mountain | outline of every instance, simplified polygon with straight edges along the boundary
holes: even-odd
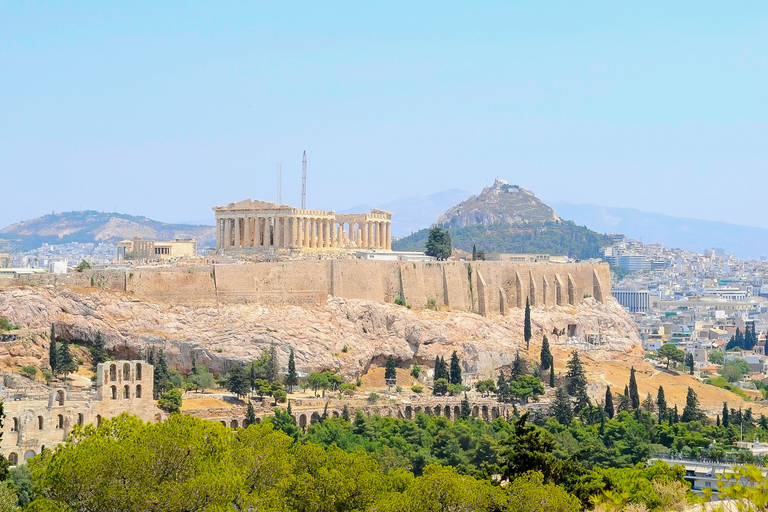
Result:
[[[431,225],[438,216],[451,206],[467,197],[468,192],[457,189],[448,190],[425,196],[404,198],[373,206],[364,204],[345,210],[339,213],[356,213],[368,211],[374,207],[393,213],[391,230],[393,238],[406,236]]]
[[[658,243],[666,247],[677,248],[701,253],[714,247],[722,248],[742,259],[757,259],[768,256],[768,230],[760,228],[737,225],[726,223],[670,216],[627,208],[610,207],[587,204],[573,204],[565,202],[551,202],[558,213],[572,219],[579,224],[584,224],[602,233],[620,233],[634,239],[639,239],[646,243]]]
[[[530,191],[497,179],[493,186],[485,188],[479,195],[473,196],[450,208],[436,219],[435,225],[444,227],[450,231],[453,246],[471,252],[473,245],[488,252],[512,252],[562,254],[581,259],[600,257],[600,248],[609,243],[605,236],[560,218],[553,209],[540,200]],[[393,243],[393,250],[423,250],[429,233],[429,229],[424,229]]]
[[[213,227],[207,226],[163,223],[143,217],[114,213],[109,213],[86,210],[88,211],[67,212],[48,215],[17,223],[0,230],[0,238],[21,238],[23,251],[39,247],[42,243],[57,244],[73,242],[86,243],[115,242],[137,236],[149,240],[166,240],[178,238],[196,238],[200,247],[215,244],[215,231]]]

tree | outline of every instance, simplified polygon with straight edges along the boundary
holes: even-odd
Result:
[[[672,361],[679,362],[684,361],[685,355],[683,351],[678,349],[672,344],[665,344],[657,351],[657,355],[662,358],[666,358],[666,366],[669,370],[669,366]]]
[[[437,396],[442,396],[448,393],[448,388],[449,384],[448,380],[444,378],[440,378],[435,381],[433,387],[433,394]]]
[[[229,373],[225,376],[226,388],[228,391],[234,394],[239,398],[245,397],[249,392],[251,388],[250,383],[250,377],[245,367],[239,364],[235,364],[230,369]]]
[[[326,390],[329,384],[327,378],[327,376],[323,373],[316,373],[314,372],[309,374],[307,378],[307,382],[309,386],[314,392],[314,396],[317,397],[317,390],[322,388]]]
[[[419,362],[414,362],[411,367],[410,374],[413,378],[418,379],[422,370],[422,367],[417,363]]]
[[[553,402],[553,415],[559,423],[566,426],[570,425],[573,419],[573,410],[571,400],[566,391],[562,387],[558,387]]]
[[[425,253],[430,256],[432,256],[441,261],[448,259],[452,253],[452,246],[450,233],[445,229],[438,227],[434,227],[429,230],[429,234],[425,249]]]
[[[742,359],[734,359],[726,362],[718,371],[728,382],[736,382],[742,380],[744,376],[751,373],[751,369],[746,361]]]
[[[512,367],[510,379],[514,380],[518,378],[526,373],[526,368],[525,361],[521,357],[517,350],[513,363],[513,367]]]
[[[552,362],[550,370],[549,379],[549,386],[552,388],[556,387],[555,386],[555,374],[554,363]]]
[[[154,387],[153,391],[153,395],[157,400],[166,391],[172,388],[172,384],[170,382],[170,374],[164,354],[164,350],[160,349],[158,353],[156,365],[154,363],[153,382]]]
[[[476,261],[477,259],[477,249],[475,244],[473,242],[472,253],[472,261]]]
[[[541,370],[547,370],[552,366],[553,362],[553,357],[550,348],[548,339],[546,335],[543,335],[542,346],[540,357]]]
[[[684,422],[696,421],[705,419],[706,415],[700,408],[697,396],[694,390],[690,387],[688,387],[686,402],[681,419]]]
[[[106,362],[108,354],[105,348],[105,344],[104,340],[100,331],[97,331],[96,335],[94,339],[90,348],[90,352],[94,367],[101,363]]]
[[[694,375],[694,364],[695,366],[693,355],[692,353],[687,353],[685,357],[685,365],[689,367],[689,371],[690,375]]]
[[[724,352],[718,349],[714,349],[716,350],[711,350],[708,354],[707,358],[710,363],[722,365],[724,362]]]
[[[499,401],[504,402],[508,398],[509,394],[509,386],[503,371],[500,371],[498,376],[496,385],[497,391],[497,396]]]
[[[212,373],[208,371],[207,367],[203,366],[199,366],[194,374],[190,375],[189,380],[195,387],[197,389],[203,392],[207,389],[212,389],[215,385],[215,379]]]
[[[531,333],[531,327],[530,306],[530,302],[528,297],[526,297],[526,301],[524,321],[524,337],[526,344],[526,349],[529,349],[530,345]]]
[[[722,425],[727,428],[730,424],[729,417],[729,413],[728,404],[727,402],[723,402],[722,421]]]
[[[287,400],[287,394],[284,390],[280,389],[277,389],[272,391],[272,396],[274,399],[274,406],[277,406],[278,403],[285,403]]]
[[[566,385],[566,390],[569,395],[575,396],[581,393],[586,393],[587,380],[586,375],[581,362],[577,350],[572,350],[570,358],[567,363],[568,370],[565,377]]]
[[[70,350],[68,341],[65,340],[61,345],[60,352],[59,371],[63,374],[65,379],[68,374],[76,372],[78,368],[78,364],[73,357]]]
[[[390,354],[388,357],[385,370],[385,384],[387,385],[388,391],[391,386],[396,380],[397,375],[396,370],[396,363],[393,355]]]
[[[535,400],[537,396],[544,393],[544,389],[540,380],[536,377],[525,375],[523,375],[510,382],[510,395],[514,398],[520,400],[523,404],[527,403],[529,398],[533,398]]]
[[[718,499],[726,499],[727,503],[735,503],[734,510],[743,511],[768,511],[768,479],[764,474],[762,468],[752,465],[734,466],[731,472],[726,472],[718,481]],[[707,500],[712,500],[712,488],[705,488],[704,493]]]
[[[488,379],[477,382],[475,386],[476,391],[480,393],[483,396],[487,396],[491,393],[496,393],[497,389],[496,385],[492,379]]]
[[[454,350],[451,356],[450,363],[450,384],[462,384],[462,370],[459,358],[456,351]]]
[[[55,328],[54,324],[51,324],[50,334],[49,355],[49,364],[51,371],[54,375],[59,373],[60,360],[59,353],[56,340]]]
[[[291,393],[293,392],[293,387],[298,384],[298,378],[296,370],[295,362],[294,349],[291,347],[290,351],[288,363],[288,370],[286,380],[286,385],[288,386]]]
[[[246,417],[245,419],[246,427],[256,424],[256,417],[254,407],[251,401],[249,399],[247,406]]]
[[[640,400],[637,385],[635,373],[635,368],[631,367],[629,384],[628,389],[632,407],[634,411],[639,408],[640,404]]]
[[[642,409],[647,412],[652,413],[655,411],[655,403],[649,391],[647,395],[642,404]]]
[[[163,394],[158,403],[159,408],[169,413],[179,413],[182,403],[182,394],[180,390],[176,389],[171,389]]]
[[[272,344],[269,349],[267,363],[267,365],[265,369],[266,373],[266,380],[270,383],[279,382],[279,369],[280,371],[279,360],[275,346],[276,345]]]
[[[613,418],[615,413],[614,409],[613,398],[611,390],[609,386],[606,386],[605,402],[604,406],[604,410],[609,419]]]
[[[471,410],[469,400],[465,391],[462,401],[461,399],[460,418],[463,419],[469,419],[471,415]]]
[[[667,404],[663,387],[660,385],[658,390],[657,395],[656,403],[658,412],[659,422],[666,416],[667,408]]]

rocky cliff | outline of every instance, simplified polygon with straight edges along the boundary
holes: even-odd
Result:
[[[548,335],[554,348],[589,350],[591,359],[604,360],[641,356],[642,350],[632,320],[612,298],[602,304],[589,297],[576,306],[552,306],[533,308],[532,313],[534,340],[527,354],[523,340],[523,311],[515,308],[508,315],[486,318],[469,312],[413,310],[394,305],[329,297],[325,304],[309,307],[294,306],[226,305],[215,307],[180,307],[141,301],[128,294],[49,286],[0,289],[0,314],[34,333],[23,340],[0,344],[0,359],[4,366],[18,369],[25,364],[47,365],[47,329],[54,323],[58,336],[87,345],[100,331],[111,353],[120,358],[130,358],[153,347],[164,349],[172,365],[183,372],[189,368],[193,352],[198,364],[205,364],[218,374],[224,373],[233,362],[248,362],[272,343],[277,346],[282,365],[286,367],[290,347],[295,349],[298,370],[306,372],[338,368],[346,378],[354,378],[365,373],[371,364],[383,364],[388,354],[394,354],[400,365],[405,367],[414,361],[430,364],[437,355],[448,356],[455,349],[466,364],[465,370],[481,377],[512,361],[518,349],[529,360],[537,360],[542,333]],[[572,324],[578,331],[599,333],[603,343],[594,347],[583,344],[567,345],[564,335],[559,338],[550,334]]]

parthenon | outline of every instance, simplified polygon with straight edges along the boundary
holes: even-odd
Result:
[[[352,214],[337,214],[332,211],[298,209],[290,206],[247,199],[224,206],[214,207],[216,226],[216,248],[220,251],[258,250],[268,248],[361,249],[391,250],[391,213],[373,208],[370,213]]]

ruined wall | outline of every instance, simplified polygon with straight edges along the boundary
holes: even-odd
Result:
[[[149,301],[161,301],[166,303],[196,306],[216,306],[216,286],[212,266],[164,269],[140,269],[124,272],[125,291],[129,292]]]
[[[26,285],[35,286],[39,285],[44,286],[48,285],[63,286],[96,287],[104,289],[121,291],[125,289],[127,273],[119,270],[112,270],[96,271],[86,270],[82,272],[71,272],[64,274],[33,274],[21,276],[17,279],[12,280],[12,285]]]

